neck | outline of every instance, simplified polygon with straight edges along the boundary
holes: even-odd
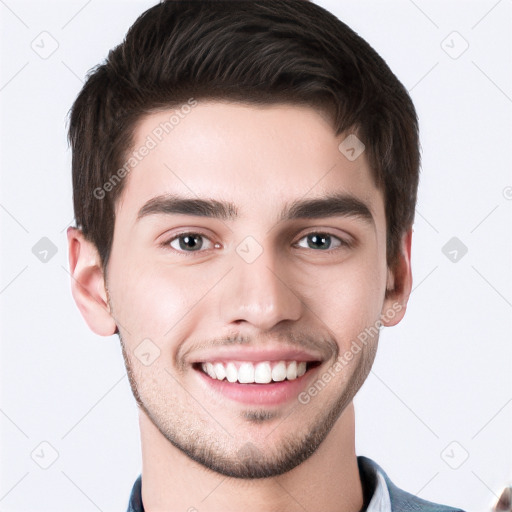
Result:
[[[168,511],[172,510],[210,512],[232,510],[282,512],[302,510],[321,510],[337,512],[359,512],[363,505],[363,495],[355,450],[354,408],[351,402],[342,414],[329,434],[314,454],[294,469],[278,477],[261,479],[245,480],[227,477],[205,468],[189,458],[165,439],[143,411],[139,412],[142,454],[142,501],[146,512]]]

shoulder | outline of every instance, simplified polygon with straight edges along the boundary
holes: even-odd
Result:
[[[462,509],[450,507],[445,505],[438,504],[428,501],[422,499],[397,487],[391,480],[383,469],[374,461],[368,457],[358,456],[358,462],[364,469],[380,472],[384,479],[387,485],[389,494],[392,512],[464,512]]]

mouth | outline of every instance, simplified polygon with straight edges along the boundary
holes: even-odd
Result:
[[[297,399],[299,394],[306,389],[318,367],[323,363],[319,360],[307,361],[294,359],[290,360],[283,359],[274,361],[214,360],[196,362],[192,365],[200,380],[207,394],[212,392],[225,398],[248,405],[271,406],[278,406]]]
[[[274,382],[292,381],[298,379],[317,366],[320,365],[320,361],[283,361],[264,361],[260,362],[242,361],[231,361],[227,362],[221,361],[194,363],[194,369],[201,371],[212,379],[231,383],[246,384],[268,384]]]

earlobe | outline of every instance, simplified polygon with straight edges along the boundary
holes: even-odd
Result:
[[[398,324],[404,316],[411,291],[412,285],[411,256],[412,226],[402,237],[399,256],[397,261],[393,268],[388,268],[387,286],[385,298],[381,315],[381,319],[382,325],[389,327]]]
[[[67,231],[69,264],[70,270],[72,295],[81,313],[90,329],[98,335],[107,336],[114,334],[118,328],[112,316],[110,311],[102,267],[98,251],[95,245],[84,237],[80,229],[70,227]]]

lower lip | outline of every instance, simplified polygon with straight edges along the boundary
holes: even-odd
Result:
[[[280,405],[298,399],[298,395],[306,389],[312,374],[320,367],[317,366],[310,369],[302,376],[290,381],[286,380],[279,382],[274,382],[266,384],[260,384],[252,383],[250,384],[232,383],[226,380],[218,380],[212,378],[199,369],[195,370],[201,378],[210,388],[228,398],[241,403],[256,405]]]

